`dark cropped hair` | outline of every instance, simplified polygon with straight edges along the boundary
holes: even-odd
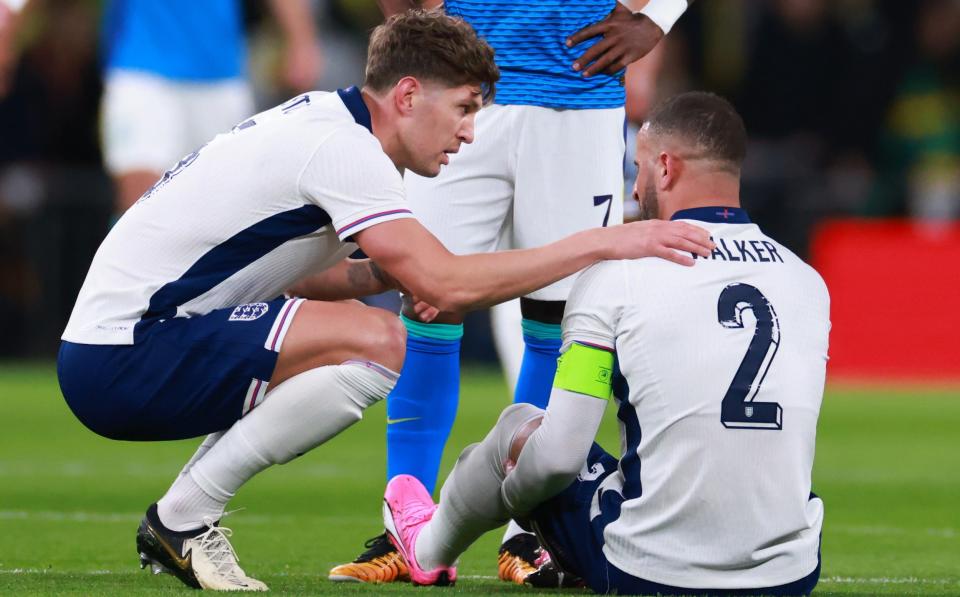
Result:
[[[654,107],[646,120],[649,132],[657,136],[670,136],[680,139],[705,158],[729,164],[732,170],[739,170],[746,154],[747,135],[742,118],[727,100],[713,93],[696,91],[683,93],[669,98]]]
[[[495,92],[495,85],[500,76],[499,70],[494,61],[494,51],[485,41],[479,38],[473,28],[463,20],[437,11],[410,10],[392,17],[373,31],[370,39],[366,68],[365,85],[376,91],[385,91],[407,76],[434,81],[452,87],[468,84],[481,85],[484,104],[492,102]]]

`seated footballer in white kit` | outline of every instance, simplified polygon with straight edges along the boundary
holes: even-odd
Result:
[[[496,254],[453,256],[415,220],[403,196],[402,171],[434,176],[463,143],[472,143],[475,114],[493,94],[498,74],[491,49],[465,22],[445,15],[412,12],[391,19],[371,36],[364,88],[309,93],[246,120],[183,159],[169,171],[116,223],[96,254],[65,331],[58,360],[58,379],[69,407],[85,426],[106,437],[125,440],[168,440],[208,435],[164,496],[149,507],[136,535],[142,566],[172,573],[189,586],[226,590],[266,590],[266,584],[245,575],[228,540],[229,531],[218,525],[228,501],[245,482],[271,465],[284,463],[318,446],[361,418],[363,410],[389,394],[404,360],[404,328],[393,314],[346,300],[399,286],[439,309],[459,311],[485,306],[531,292],[600,260],[657,255],[691,266],[694,260],[671,249],[708,253],[713,246],[705,230],[689,224],[650,223],[587,231],[539,249]],[[359,246],[373,261],[346,259]],[[292,286],[301,299],[282,296]]]
[[[442,489],[439,508],[414,477],[401,475],[388,483],[384,506],[385,527],[405,559],[415,584],[444,584],[456,580],[455,560],[479,536],[513,518],[532,528],[557,565],[599,593],[682,595],[809,595],[819,579],[823,502],[810,491],[816,428],[823,391],[830,324],[828,291],[817,272],[750,222],[739,201],[739,173],[747,142],[743,121],[728,102],[710,93],[694,92],[673,97],[653,110],[638,137],[638,176],[634,189],[644,217],[694,222],[708,229],[718,247],[689,269],[658,259],[608,261],[592,265],[577,278],[563,318],[563,349],[547,410],[520,403],[508,407],[484,440],[465,449]],[[630,388],[629,397],[618,404],[623,456],[617,461],[593,442],[607,403],[615,352]]]

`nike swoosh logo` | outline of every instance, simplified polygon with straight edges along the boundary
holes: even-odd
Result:
[[[404,418],[392,419],[388,417],[387,422],[388,425],[393,424],[418,420],[422,417],[414,417]]]
[[[148,528],[150,529],[151,533],[161,546],[173,560],[176,566],[183,570],[190,570],[192,565],[192,549],[187,551],[187,553],[182,558],[171,545],[165,541],[163,537],[153,529],[152,525],[148,524]]]

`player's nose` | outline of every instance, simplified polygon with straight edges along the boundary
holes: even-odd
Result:
[[[475,129],[474,124],[474,119],[471,114],[471,117],[465,120],[457,136],[461,142],[469,144],[473,142],[475,137],[474,133]]]

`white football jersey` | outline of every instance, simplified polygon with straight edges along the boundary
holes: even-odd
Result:
[[[375,224],[412,215],[405,200],[402,177],[370,130],[370,116],[356,88],[335,93],[311,92],[250,118],[189,155],[168,172],[117,222],[96,253],[62,339],[87,344],[133,344],[138,321],[205,314],[216,309],[277,298],[300,277],[332,266],[356,249],[349,236]]]
[[[604,552],[610,562],[627,573],[649,581],[686,588],[753,588],[777,586],[803,578],[816,568],[824,504],[810,492],[817,421],[823,394],[830,322],[828,290],[817,272],[750,222],[743,211],[730,208],[701,208],[679,212],[677,217],[707,228],[718,246],[711,256],[688,268],[659,259],[603,262],[588,269],[578,278],[563,319],[564,345],[576,342],[616,349],[620,367],[630,386],[628,401],[619,406],[622,449],[618,470],[606,479],[598,492],[615,491],[624,497],[619,517],[604,528]],[[595,495],[591,517],[599,515],[599,498]]]

